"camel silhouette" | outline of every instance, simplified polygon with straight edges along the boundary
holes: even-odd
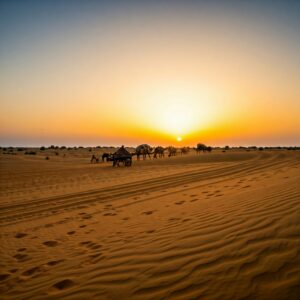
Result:
[[[163,147],[159,146],[158,146],[156,147],[155,148],[153,154],[154,154],[153,158],[157,158],[157,157],[161,158],[164,157],[164,153],[165,149]]]
[[[151,146],[147,144],[142,144],[136,147],[134,155],[138,156],[137,157],[137,160],[141,160],[140,159],[141,154],[143,158],[144,161],[148,155],[149,158],[151,158],[150,154],[154,153],[151,151],[153,150]]]
[[[181,148],[180,149],[180,153],[181,155],[186,154],[189,152],[189,147],[183,147]]]
[[[175,147],[171,146],[170,146],[165,149],[169,152],[168,157],[175,156],[176,156],[177,152],[177,149]]]
[[[91,161],[89,162],[94,163],[98,163],[99,162],[99,158],[98,158],[93,154],[91,158]]]
[[[102,161],[103,163],[106,159],[106,162],[110,161],[112,157],[112,153],[103,153],[102,156]]]

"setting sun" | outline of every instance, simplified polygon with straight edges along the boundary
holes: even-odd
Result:
[[[183,140],[182,139],[181,137],[177,137],[177,141],[179,142]]]

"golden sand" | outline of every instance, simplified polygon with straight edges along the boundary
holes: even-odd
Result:
[[[83,149],[74,151],[58,150],[59,156],[49,152],[50,160],[45,160],[46,153],[40,152],[35,156],[23,155],[0,155],[1,165],[0,190],[0,230],[1,238],[0,267],[0,299],[7,299],[299,299],[300,287],[300,153],[296,151],[238,151],[216,152],[197,155],[193,153],[183,156],[134,162],[131,168],[113,168],[110,163],[89,164],[91,153]]]

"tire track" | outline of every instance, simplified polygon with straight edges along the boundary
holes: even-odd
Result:
[[[125,184],[77,193],[39,199],[32,202],[3,206],[0,210],[0,226],[5,225],[11,222],[15,222],[24,221],[25,218],[33,218],[38,217],[44,213],[51,213],[51,210],[59,210],[75,208],[81,205],[91,204],[97,202],[104,203],[108,201],[120,199],[124,197],[130,197],[151,191],[155,191],[192,183],[203,180],[206,181],[216,179],[220,181],[224,180],[224,177],[231,178],[241,177],[244,174],[248,175],[251,173],[275,166],[278,168],[289,163],[288,159],[283,160],[282,154],[265,159],[261,156],[253,160],[234,165],[228,166],[206,171],[205,173],[197,171],[172,175]]]

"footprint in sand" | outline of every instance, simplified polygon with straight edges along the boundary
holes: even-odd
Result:
[[[150,234],[155,232],[155,230],[149,230],[144,233]]]
[[[57,289],[58,290],[64,290],[71,287],[75,285],[74,281],[73,281],[69,279],[65,279],[63,280],[58,282],[53,285],[53,287]]]
[[[26,248],[20,248],[16,251],[21,252],[26,251],[28,249]]]
[[[64,259],[60,259],[62,260],[55,260],[47,262],[47,265],[50,266],[54,266],[58,264],[59,263],[64,261]]]
[[[10,274],[5,274],[7,273],[3,274],[0,274],[0,281],[3,281],[9,278]]]
[[[29,260],[29,256],[26,254],[21,254],[19,253],[13,256],[13,257],[17,259],[19,263],[20,262],[23,262],[27,260]]]
[[[147,211],[145,212],[141,213],[145,215],[149,215],[153,214],[154,211]]]
[[[181,205],[186,202],[183,200],[182,201],[176,202],[174,203],[177,205]]]
[[[182,222],[187,222],[191,220],[188,218],[184,219],[183,218]]]
[[[130,217],[123,217],[125,218],[121,219],[125,221],[130,219]]]
[[[115,213],[107,213],[103,214],[103,216],[114,216],[118,214]]]
[[[82,224],[84,225],[80,225],[79,228],[83,228],[87,226],[88,225]]]
[[[19,270],[16,268],[12,269],[10,269],[9,272],[11,273],[15,273]]]
[[[75,231],[70,231],[66,233],[69,235],[73,235],[77,232]]]
[[[25,233],[20,232],[22,233],[17,233],[15,236],[15,238],[22,238],[28,235]]]
[[[84,219],[89,219],[93,217],[90,215],[85,215],[81,218]]]
[[[194,202],[200,200],[198,199],[194,199],[190,200],[190,202]]]
[[[44,245],[48,247],[55,247],[59,244],[58,243],[57,241],[47,241],[42,243],[44,244]]]
[[[79,245],[82,246],[88,245],[93,243],[91,242],[93,241],[82,241],[84,242],[80,242]]]
[[[23,272],[22,275],[27,276],[31,276],[41,271],[41,268],[39,267],[34,267],[32,268],[31,268]]]

